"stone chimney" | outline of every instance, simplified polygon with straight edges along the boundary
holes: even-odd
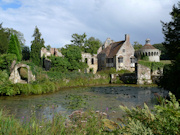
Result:
[[[125,40],[126,42],[130,42],[130,36],[127,34],[125,34]]]

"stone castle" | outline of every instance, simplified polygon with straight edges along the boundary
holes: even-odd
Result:
[[[131,71],[135,71],[135,65],[139,59],[143,56],[147,56],[149,59],[149,61],[159,62],[160,60],[161,50],[157,49],[150,44],[150,39],[146,39],[146,42],[144,46],[140,49],[136,51],[134,49],[130,42],[130,37],[127,33],[124,38],[126,39],[116,42],[107,37],[107,39],[103,45],[98,49],[97,54],[83,53],[82,54],[82,62],[86,62],[88,66],[88,67],[85,72],[87,73],[92,72],[95,74],[98,71],[110,68],[115,68],[117,72],[118,70],[125,69]],[[137,77],[139,82],[137,83],[142,84],[144,79],[145,78],[150,81],[148,83],[152,82],[151,78],[151,74],[157,75],[156,74],[158,73],[152,72],[152,74],[150,70],[145,67],[141,65],[139,65],[137,71]],[[60,51],[56,48],[50,48],[50,50],[45,49],[47,48],[42,48],[41,51],[41,57],[45,56],[45,57],[53,55],[56,56],[63,57],[63,56]],[[46,60],[47,65],[51,62],[47,59],[44,60]]]

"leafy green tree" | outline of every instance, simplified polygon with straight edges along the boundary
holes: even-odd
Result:
[[[30,58],[34,64],[39,65],[40,65],[41,61],[40,55],[40,51],[42,47],[45,47],[44,44],[45,43],[43,38],[41,38],[41,33],[40,33],[38,28],[36,25],[33,36],[31,36],[35,38],[33,39],[35,40],[31,41],[31,47]]]
[[[97,54],[97,51],[102,44],[100,40],[98,39],[93,38],[95,37],[91,37],[87,40],[86,41],[84,47],[84,52],[93,54]]]
[[[24,38],[23,32],[22,34],[20,31],[15,30],[12,28],[5,28],[5,31],[9,33],[17,36],[21,49],[25,44],[25,40],[26,41]]]
[[[50,59],[51,59],[51,71],[56,71],[64,73],[68,71],[68,66],[69,68],[70,64],[67,58],[59,57],[52,56]]]
[[[171,60],[172,58],[172,64],[167,67],[164,68],[164,71],[163,76],[160,82],[160,86],[161,86],[166,89],[171,90],[179,99],[180,97],[180,59],[180,2],[178,2],[178,6],[177,7],[174,5],[171,13],[170,14],[172,17],[172,21],[171,21],[168,23],[162,23],[163,25],[163,32],[165,37],[165,41],[163,44],[170,58]]]
[[[73,38],[71,41],[73,45],[78,46],[83,52],[84,50],[84,46],[86,39],[87,35],[85,33],[81,35],[80,35],[76,33],[72,35],[72,39]]]
[[[81,56],[82,58],[81,54],[81,50],[78,46],[70,45],[66,45],[66,48],[63,48],[61,49],[62,53],[67,60],[68,60],[70,64],[68,68],[70,71],[81,69],[85,68],[84,67],[82,62],[81,61]]]
[[[7,32],[5,30],[2,26],[2,22],[0,25],[0,53],[2,54],[7,53],[9,41],[10,34]]]
[[[14,35],[12,33],[11,36],[9,43],[8,53],[15,54],[17,56],[17,60],[20,61],[21,61],[20,53],[19,52],[16,40]]]
[[[135,51],[141,49],[142,47],[141,43],[140,45],[136,40],[133,45],[135,50]]]
[[[30,58],[30,50],[28,46],[24,46],[22,49],[22,59],[25,60],[29,60]]]
[[[46,49],[47,47],[47,50],[50,50],[51,46],[49,45],[47,45]]]

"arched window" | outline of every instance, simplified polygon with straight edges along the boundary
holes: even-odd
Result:
[[[150,56],[150,52],[148,52],[148,56]]]
[[[93,66],[94,62],[94,58],[91,59],[91,63]]]
[[[154,57],[156,54],[156,52],[154,52]]]
[[[153,56],[153,52],[151,52],[151,56]]]
[[[158,51],[157,54],[158,56]]]
[[[147,52],[145,52],[146,57],[147,56]]]

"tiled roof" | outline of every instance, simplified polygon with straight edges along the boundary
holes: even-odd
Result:
[[[155,47],[150,44],[145,44],[141,49],[141,50],[144,49],[157,49]]]
[[[100,54],[106,54],[106,57],[109,58],[113,58],[117,53],[125,41],[118,41],[120,42],[116,42],[112,43],[100,52]]]

